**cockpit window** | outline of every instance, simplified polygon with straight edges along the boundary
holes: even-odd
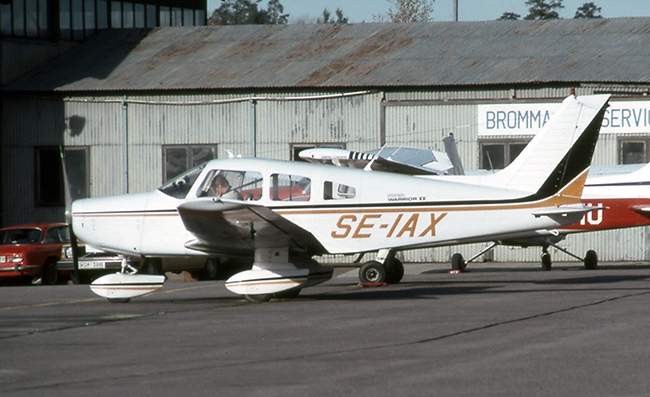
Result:
[[[197,179],[199,175],[205,167],[206,163],[204,163],[190,169],[167,182],[158,188],[158,190],[170,196],[180,199],[185,198]]]
[[[202,184],[197,194],[200,197],[208,196],[225,198],[237,200],[259,200],[262,195],[262,188],[263,178],[261,173],[252,171],[228,170],[212,170],[207,175]]]
[[[311,179],[309,178],[295,175],[281,174],[272,174],[271,179],[270,196],[272,200],[287,201],[309,201],[311,194]]]

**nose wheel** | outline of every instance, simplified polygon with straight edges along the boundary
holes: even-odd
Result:
[[[369,261],[362,265],[359,271],[359,277],[360,283],[365,284],[381,284],[385,282],[386,276],[386,271],[380,262],[376,261]]]

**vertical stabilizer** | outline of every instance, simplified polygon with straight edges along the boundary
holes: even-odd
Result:
[[[564,100],[561,107],[512,163],[502,171],[485,177],[488,184],[526,191],[544,196],[556,194],[586,170],[590,165],[609,97],[609,95],[595,95],[576,97],[572,95]]]

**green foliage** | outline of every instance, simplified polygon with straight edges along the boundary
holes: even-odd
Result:
[[[557,10],[564,8],[563,0],[551,0],[549,3],[544,0],[527,0],[525,4],[529,6],[529,14],[524,17],[524,19],[529,20],[536,20],[559,19],[559,14]]]
[[[317,23],[326,24],[344,24],[348,23],[348,18],[344,17],[341,9],[337,8],[336,12],[335,10],[336,19],[331,18],[331,14],[328,9],[324,9],[321,17],[317,19]]]
[[[511,12],[505,12],[497,19],[500,20],[517,20],[521,17],[520,14],[515,13]]]
[[[574,18],[602,18],[602,15],[600,15],[601,7],[597,7],[593,2],[589,2],[584,4],[578,8],[575,14]]]
[[[431,15],[433,12],[433,2],[436,0],[387,0],[393,5],[389,9],[386,15],[377,15],[373,16],[375,21],[382,22],[388,19],[389,22],[425,22],[430,20]]]
[[[536,20],[559,19],[558,9],[564,8],[563,0],[552,0],[548,1],[544,0],[527,0],[525,4],[529,6],[529,14],[523,18],[527,20]],[[603,18],[600,14],[601,8],[596,6],[592,1],[588,3],[585,3],[577,9],[574,18]],[[497,20],[518,20],[521,15],[511,12],[504,12]]]
[[[261,0],[222,0],[220,5],[213,13],[209,19],[208,25],[231,25],[254,24],[286,24],[288,19],[289,14],[283,14],[284,8],[279,0],[269,0],[268,4],[266,9],[258,7]]]

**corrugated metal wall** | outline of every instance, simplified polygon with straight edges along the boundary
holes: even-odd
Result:
[[[477,169],[479,163],[478,104],[524,98],[560,101],[570,92],[565,86],[537,89],[487,89],[454,91],[348,92],[345,96],[329,92],[292,92],[216,94],[210,93],[199,95],[180,92],[174,95],[106,96],[75,96],[64,99],[4,96],[1,121],[3,166],[2,223],[7,224],[41,220],[63,220],[63,208],[35,207],[33,201],[34,155],[36,146],[65,145],[90,147],[90,195],[94,197],[122,193],[124,188],[123,149],[125,127],[128,132],[129,192],[154,190],[163,180],[163,145],[184,144],[217,144],[220,158],[229,150],[236,154],[250,155],[254,147],[257,156],[288,160],[291,156],[291,143],[343,143],[351,150],[366,150],[379,147],[384,139],[387,144],[443,149],[442,138],[453,132],[466,169]],[[650,261],[648,227],[616,231],[571,235],[561,244],[581,256],[589,248],[597,250],[601,261]],[[474,244],[465,246],[417,250],[405,253],[405,261],[448,261],[455,251],[469,257],[486,245]],[[612,165],[618,162],[618,137],[614,134],[601,134],[593,165]],[[527,249],[500,247],[493,253],[494,261],[539,261],[540,248]],[[82,120],[82,129],[73,131],[69,128],[71,119]],[[593,93],[592,88],[578,88],[578,95]],[[554,260],[570,259],[563,253],[554,253]],[[599,91],[606,91],[608,87],[598,87]],[[256,133],[255,145],[250,141]]]
[[[477,109],[476,105],[433,103],[428,104],[417,101],[411,106],[407,100],[398,102],[386,104],[386,119],[385,126],[386,144],[393,146],[409,146],[444,151],[444,144],[442,139],[453,132],[461,158],[466,169],[478,169],[478,142]]]

